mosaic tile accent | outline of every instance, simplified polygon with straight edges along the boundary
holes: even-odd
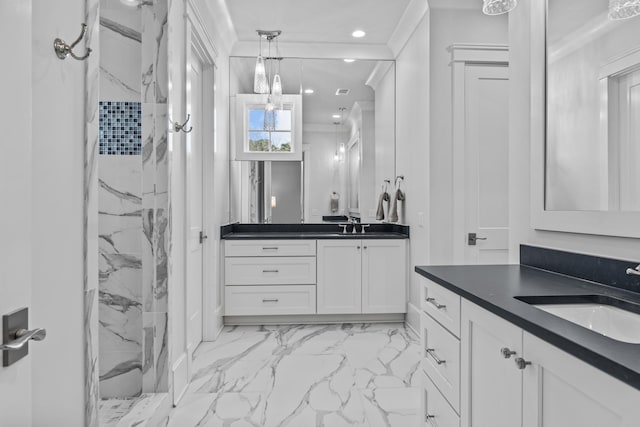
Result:
[[[142,151],[142,133],[141,102],[117,102],[109,101],[99,103],[99,153],[103,155],[141,155]]]

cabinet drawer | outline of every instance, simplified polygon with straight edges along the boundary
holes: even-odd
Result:
[[[429,378],[422,372],[420,374],[421,386],[421,426],[430,427],[460,427],[460,419],[457,414],[444,398]]]
[[[227,257],[225,260],[225,285],[291,285],[316,284],[316,257]]]
[[[422,302],[422,310],[430,315],[437,321],[457,337],[460,338],[460,312],[461,300],[460,296],[425,278],[421,278],[423,291]]]
[[[291,314],[316,314],[316,289],[314,285],[291,286],[225,286],[225,315],[263,315],[276,314],[280,315]]]
[[[246,241],[242,240],[225,240],[225,256],[316,256],[316,240],[250,240]]]
[[[424,346],[423,350],[422,368],[447,400],[456,411],[459,411],[460,391],[460,341],[425,313],[422,313],[420,330],[421,334],[421,340]]]

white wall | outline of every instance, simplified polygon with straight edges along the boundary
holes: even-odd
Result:
[[[531,179],[540,179],[529,175],[534,161],[543,161],[531,157],[531,144],[542,144],[544,132],[543,123],[540,119],[541,96],[544,92],[543,82],[539,79],[532,79],[532,68],[539,71],[544,65],[544,56],[532,54],[531,43],[541,43],[544,38],[543,22],[544,12],[544,1],[521,2],[517,8],[509,14],[509,34],[511,75],[510,98],[510,108],[511,112],[509,134],[511,147],[510,158],[510,197],[513,203],[510,217],[512,222],[512,232],[510,236],[510,243],[513,261],[517,262],[517,250],[520,243],[527,243],[565,250],[640,261],[640,240],[636,239],[534,230],[531,226]],[[537,128],[532,130],[532,117]],[[536,109],[532,111],[531,104],[532,100]]]
[[[479,7],[473,10],[451,9],[432,9],[430,23],[430,100],[431,110],[430,147],[431,153],[429,166],[431,179],[430,215],[432,224],[429,242],[430,246],[430,264],[450,264],[453,259],[453,198],[452,173],[453,163],[452,150],[453,146],[452,131],[452,70],[450,66],[451,53],[446,50],[453,44],[506,44],[508,40],[508,26],[507,15],[491,16],[484,15]]]
[[[429,260],[428,225],[429,183],[430,178],[428,173],[429,157],[428,137],[429,133],[429,99],[430,93],[428,81],[429,71],[429,12],[422,19],[405,45],[396,58],[397,87],[396,96],[397,103],[396,112],[396,174],[405,176],[403,187],[406,195],[405,208],[405,223],[411,227],[409,271],[410,283],[407,322],[417,330],[419,323],[419,284],[417,275],[413,271],[414,266],[427,264]]]
[[[75,40],[84,21],[85,0],[59,0],[55,2],[32,1],[33,23],[32,65],[33,69],[33,210],[33,296],[30,325],[34,327],[45,327],[48,333],[46,340],[33,346],[42,346],[46,351],[31,350],[33,366],[33,426],[50,425],[84,426],[83,289],[83,185],[85,114],[85,63],[69,58],[61,62],[55,55],[52,48],[53,38],[59,37],[68,42]]]
[[[395,127],[396,107],[396,75],[395,66],[391,66],[377,84],[374,88],[375,94],[374,119],[375,127],[375,176],[374,180],[375,198],[375,202],[377,203],[380,187],[386,178],[392,182],[394,181],[395,158],[395,145],[396,131]]]

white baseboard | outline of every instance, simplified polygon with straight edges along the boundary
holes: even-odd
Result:
[[[328,324],[351,323],[401,323],[405,322],[405,313],[393,313],[391,314],[345,314],[315,315],[280,315],[258,316],[224,316],[224,325],[272,325],[295,324]]]
[[[173,404],[175,407],[186,392],[189,382],[188,375],[188,371],[187,354],[183,352],[180,356],[172,366],[173,390]]]

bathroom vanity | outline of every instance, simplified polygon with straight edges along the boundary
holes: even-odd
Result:
[[[409,237],[409,227],[391,224],[370,224],[363,228],[360,224],[346,226],[346,230],[336,224],[233,224],[222,227],[221,237],[224,242],[224,280],[225,324],[251,323],[370,321],[404,321],[407,299],[407,241]]]
[[[521,265],[427,266],[414,268],[420,276],[422,297],[420,336],[423,350],[421,365],[424,424],[442,427],[479,426],[635,426],[640,418],[640,331],[632,322],[640,320],[640,281],[637,275],[625,273],[634,263],[533,247],[521,246]],[[623,309],[623,322],[616,326],[614,316],[599,316],[598,311]],[[588,318],[566,315],[585,308],[592,313]]]

